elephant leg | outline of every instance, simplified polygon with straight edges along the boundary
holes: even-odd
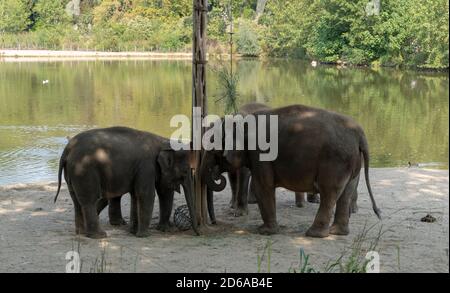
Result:
[[[307,201],[311,203],[320,203],[320,197],[318,193],[307,193]]]
[[[295,195],[295,202],[296,206],[301,208],[305,206],[305,193],[301,192],[296,192]]]
[[[154,172],[150,172],[150,169],[146,172],[142,172],[141,176],[137,179],[135,187],[136,206],[137,214],[137,228],[136,237],[145,237],[149,236],[149,229],[150,221],[152,217],[155,195],[155,185],[154,178],[150,179],[153,181],[148,182],[150,177],[154,176]]]
[[[152,216],[154,200],[155,196],[154,191],[147,193],[137,193],[136,197],[137,205],[137,228],[136,237],[146,237],[150,235],[149,230],[150,221]]]
[[[172,212],[174,195],[174,191],[158,191],[159,200],[160,214],[159,225],[158,223],[157,230],[159,230],[165,232],[170,231],[170,217]]]
[[[96,204],[97,208],[97,214],[100,215],[100,214],[107,205],[108,207],[108,200],[105,198],[102,197],[98,199]]]
[[[319,208],[312,226],[306,231],[306,236],[323,238],[328,236],[330,231],[330,223],[334,208],[339,197],[347,186],[350,179],[351,169],[350,171],[346,165],[329,165],[331,164],[325,161],[320,168],[317,178],[318,186],[318,190],[320,194],[320,201]]]
[[[237,191],[238,185],[238,177],[236,172],[234,171],[229,171],[228,174],[229,179],[232,193],[232,197],[230,203],[230,208],[235,209],[237,208],[237,197],[238,189]]]
[[[314,221],[311,227],[306,231],[306,236],[323,238],[329,236],[329,227],[334,207],[336,203],[336,199],[338,194],[335,190],[328,190],[324,192],[321,191],[320,193],[322,197],[319,208]]]
[[[248,204],[257,204],[257,200],[254,194],[250,189],[248,192]],[[251,176],[249,176],[248,182],[250,182],[246,184],[250,185],[251,180]]]
[[[213,199],[214,201],[214,195],[213,191],[209,188],[207,188],[207,203],[208,211],[211,222],[211,224],[215,224],[217,223],[216,220],[214,208],[214,204]]]
[[[258,233],[265,235],[269,235],[276,234],[279,229],[276,218],[276,209],[275,192],[275,188],[266,185],[261,186],[257,180],[253,179],[251,185],[251,189],[254,193],[257,199],[258,204],[259,208],[264,224],[258,228]]]
[[[87,175],[82,178],[77,183],[73,182],[73,185],[76,196],[81,207],[84,223],[84,232],[87,237],[96,239],[105,238],[107,235],[105,231],[100,228],[99,222],[99,218],[97,212],[97,199],[101,197],[100,183],[95,173],[90,174],[85,174]]]
[[[109,205],[108,209],[109,215],[109,221],[111,225],[115,225],[118,226],[122,225],[126,225],[126,221],[123,219],[121,209],[121,197],[117,197],[109,200]]]
[[[235,213],[235,217],[246,215],[248,214],[248,186],[250,174],[249,170],[245,168],[241,168],[241,169],[238,174],[238,182],[239,182],[237,198],[237,207]]]
[[[82,206],[82,210],[84,218],[85,224],[85,233],[87,237],[97,239],[104,238],[107,236],[106,232],[101,229],[99,223],[99,219],[98,217],[95,203],[93,203],[88,205]]]
[[[349,229],[350,207],[351,203],[354,192],[357,187],[358,177],[350,180],[337,202],[336,207],[335,216],[333,224],[330,229],[330,234],[339,235],[349,235]]]
[[[85,234],[84,223],[82,211],[81,206],[79,203],[74,190],[71,184],[67,184],[69,192],[70,195],[73,201],[74,206],[75,218],[75,231],[77,235],[81,234]]]
[[[357,213],[358,211],[357,201],[358,197],[358,189],[360,174],[358,174],[358,176],[356,178],[356,186],[352,195],[351,205],[350,208],[350,212],[353,213]]]
[[[130,200],[130,233],[135,234],[137,233],[137,229],[138,225],[137,226],[138,221],[137,216],[137,201],[136,196],[134,192],[131,192],[130,195],[131,195]]]
[[[356,188],[352,196],[351,204],[350,208],[350,212],[353,213],[357,213],[358,211],[357,198],[358,200],[358,193],[357,188]]]

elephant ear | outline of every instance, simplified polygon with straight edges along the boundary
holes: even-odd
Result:
[[[158,155],[157,160],[162,172],[163,172],[169,169],[173,168],[174,162],[174,151],[172,150],[162,150]]]
[[[180,187],[179,183],[175,181],[176,179],[176,172],[174,171],[175,163],[175,151],[170,149],[171,150],[163,150],[158,154],[157,161],[161,171],[161,175],[164,179],[163,180],[167,182],[171,182],[172,188],[179,193],[180,193]]]

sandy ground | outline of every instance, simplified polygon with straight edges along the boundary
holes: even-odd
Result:
[[[383,220],[379,223],[371,208],[368,193],[362,181],[360,185],[359,212],[350,218],[350,236],[333,236],[323,239],[305,238],[304,233],[312,222],[318,206],[310,203],[304,208],[295,207],[293,193],[282,189],[277,190],[277,214],[281,230],[279,234],[271,236],[263,236],[256,233],[257,226],[262,223],[257,205],[249,205],[249,216],[235,218],[229,209],[230,192],[228,188],[215,196],[216,211],[219,225],[208,229],[208,235],[194,236],[191,231],[181,232],[175,228],[170,232],[163,233],[155,230],[159,208],[156,202],[151,228],[152,236],[142,239],[129,235],[126,226],[115,227],[108,225],[106,209],[101,216],[101,224],[110,236],[105,240],[94,240],[74,235],[73,205],[65,188],[56,204],[52,204],[56,183],[8,186],[0,187],[0,272],[65,272],[67,262],[65,258],[67,252],[73,250],[80,251],[83,272],[95,271],[120,272],[258,272],[258,255],[262,256],[269,239],[271,243],[270,272],[286,272],[299,266],[300,248],[310,255],[309,261],[316,270],[323,270],[327,262],[335,260],[350,247],[365,225],[377,224],[369,233],[369,238],[376,236],[381,226],[383,234],[377,250],[380,254],[381,272],[449,272],[448,254],[449,248],[449,170],[434,170],[398,168],[392,169],[371,169],[371,179],[376,199],[383,212]],[[123,199],[123,210],[127,221],[129,211],[129,195]],[[427,214],[434,216],[437,222],[427,224],[419,220]],[[260,267],[262,272],[267,272],[267,249]],[[175,207],[184,204],[182,195],[176,195]],[[103,258],[107,266],[98,264]]]

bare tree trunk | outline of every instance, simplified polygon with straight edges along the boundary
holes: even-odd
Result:
[[[259,0],[257,1],[256,12],[256,20],[258,20],[263,14],[265,9],[266,3],[267,5],[268,0]]]
[[[203,136],[204,130],[201,124],[195,123],[199,118],[203,119],[207,113],[206,84],[206,52],[207,48],[206,44],[207,16],[208,0],[193,0],[193,73],[193,87],[192,102],[193,108],[192,117],[192,130],[191,134],[192,142],[192,146],[196,145],[195,139],[195,135]],[[195,151],[194,174],[194,185],[196,209],[196,215],[198,220],[199,228],[207,224],[207,199],[206,186],[202,183],[200,173],[201,156],[202,151]],[[193,107],[197,107],[201,108],[200,113]],[[200,146],[201,148],[201,139]]]

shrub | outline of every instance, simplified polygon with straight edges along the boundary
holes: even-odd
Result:
[[[239,22],[239,26],[238,30],[236,34],[236,38],[237,52],[245,56],[250,57],[254,57],[259,56],[261,52],[261,48],[259,43],[257,30],[253,27],[249,21],[241,19]]]
[[[23,31],[27,28],[30,23],[29,19],[31,12],[27,8],[26,3],[22,0],[0,0],[0,32],[8,32],[15,33]]]

